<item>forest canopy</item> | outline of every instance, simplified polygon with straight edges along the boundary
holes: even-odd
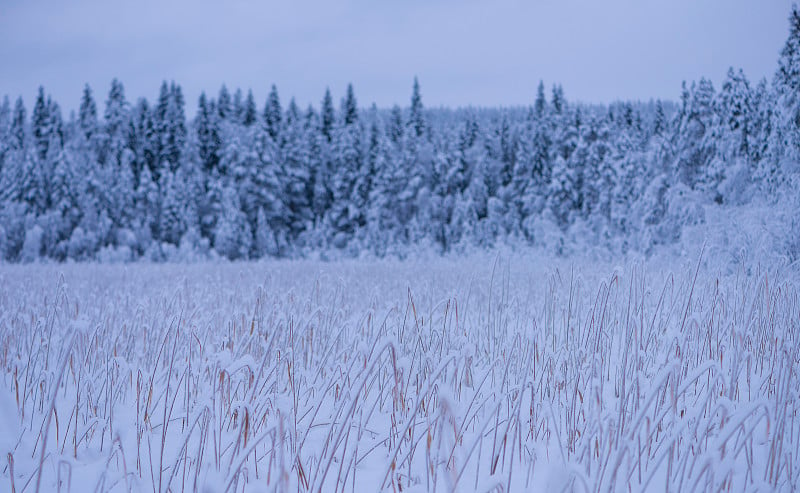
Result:
[[[122,82],[114,79],[102,104],[88,84],[81,95],[79,110],[67,117],[42,86],[30,112],[21,98],[13,102],[6,96],[0,104],[0,259],[11,262],[36,260],[135,259],[300,257],[316,253],[347,255],[405,255],[421,247],[443,253],[504,243],[554,246],[576,235],[610,250],[651,252],[656,246],[678,242],[685,226],[703,224],[707,207],[736,207],[756,201],[796,205],[800,134],[800,11],[791,11],[789,33],[772,80],[749,81],[743,71],[731,69],[718,89],[707,79],[683,84],[679,102],[622,102],[606,105],[571,104],[560,85],[532,87],[532,104],[523,108],[425,109],[419,82],[414,78],[409,106],[384,109],[360,107],[352,84],[337,106],[328,90],[317,107],[299,108],[295,101],[283,102],[274,84],[265,103],[258,105],[250,91],[220,89],[215,96],[200,95],[194,117],[189,121],[180,84],[163,81],[157,100],[127,101]],[[800,214],[796,212],[787,220],[783,255],[800,258]]]

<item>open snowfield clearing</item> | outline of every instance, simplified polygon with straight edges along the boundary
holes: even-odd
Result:
[[[696,257],[670,261],[668,269],[654,262],[615,265],[517,254],[405,262],[386,260],[179,265],[52,265],[0,266],[0,489],[7,491],[323,491],[796,491],[800,486],[800,312],[796,276],[786,270],[749,266],[720,272]]]

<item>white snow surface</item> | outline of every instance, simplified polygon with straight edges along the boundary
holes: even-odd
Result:
[[[708,253],[612,264],[594,259],[560,259],[533,251],[410,260],[283,261],[178,265],[0,265],[0,491],[49,491],[323,491],[796,491],[800,486],[800,376],[800,310],[796,266],[774,267],[747,260],[735,266]]]

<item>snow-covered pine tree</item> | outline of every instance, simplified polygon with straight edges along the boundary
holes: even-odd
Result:
[[[326,88],[321,107],[320,123],[320,131],[327,141],[331,142],[333,135],[333,131],[336,119],[333,104],[333,100],[329,88]]]
[[[777,189],[782,181],[780,170],[778,164],[779,160],[774,158],[772,154],[774,140],[779,132],[774,129],[777,125],[775,114],[777,109],[776,93],[772,90],[766,78],[762,78],[754,90],[753,103],[755,115],[752,144],[750,148],[751,160],[755,164],[754,177],[760,187],[767,191]]]
[[[316,241],[319,247],[324,241],[326,232],[321,230],[323,221],[332,202],[333,198],[332,193],[331,144],[325,129],[327,124],[323,120],[322,115],[318,115],[310,105],[305,116],[305,125],[308,138],[308,146],[311,151],[309,164],[312,194],[312,210],[314,214],[315,226],[319,229]],[[329,93],[326,89],[326,95],[323,101],[323,113],[331,112],[325,120],[334,120],[333,108]]]
[[[160,240],[178,246],[183,236],[194,223],[196,211],[193,205],[193,187],[188,183],[183,167],[175,172],[165,172],[162,177],[161,188],[162,199],[161,204],[161,212],[159,216],[160,226],[159,224]]]
[[[535,116],[540,119],[544,117],[547,107],[547,103],[545,93],[545,88],[544,83],[541,79],[537,87],[537,92],[535,100],[534,105]]]
[[[417,77],[415,77],[413,84],[410,110],[409,115],[409,126],[418,138],[423,136],[426,130],[426,125],[420,87]]]
[[[286,112],[286,124],[283,141],[281,162],[283,167],[282,174],[287,208],[290,215],[288,219],[289,237],[293,242],[313,223],[312,201],[313,197],[310,178],[311,170],[309,166],[311,160],[309,144],[311,136],[307,134],[314,127],[308,127],[300,114],[294,99],[292,98]]]
[[[170,102],[168,106],[166,118],[167,126],[166,142],[162,142],[166,149],[165,154],[173,172],[177,170],[181,163],[181,158],[187,135],[186,119],[185,112],[185,103],[181,87],[173,82],[170,86]]]
[[[665,134],[668,130],[668,121],[664,110],[662,101],[659,98],[656,103],[652,134],[654,135],[661,136]]]
[[[12,114],[11,120],[10,135],[11,141],[9,147],[14,150],[20,150],[24,149],[26,142],[26,112],[23,100],[20,96],[15,102],[14,108]]]
[[[604,119],[600,120],[594,117],[590,117],[587,123],[582,129],[582,144],[576,152],[577,158],[584,163],[584,169],[581,213],[584,219],[592,219],[597,224],[606,224],[610,221],[611,205],[611,199],[616,180],[614,169],[610,164],[610,150],[608,122]]]
[[[139,187],[140,177],[144,168],[147,168],[151,176],[158,172],[156,159],[158,146],[156,131],[152,112],[146,99],[140,98],[137,103],[132,112],[129,135],[129,142],[128,146],[133,152],[134,158],[131,164],[133,175],[134,190]]]
[[[41,255],[63,261],[66,257],[66,250],[63,246],[66,239],[68,239],[72,231],[72,224],[64,210],[59,207],[62,193],[69,193],[64,188],[65,184],[59,183],[59,175],[66,174],[71,165],[63,147],[55,135],[51,135],[51,142],[48,147],[48,154],[45,160],[38,168],[42,170],[46,169],[49,174],[46,185],[40,182],[39,186],[47,188],[47,201],[46,208],[40,211],[36,222],[42,227],[41,248]]]
[[[529,161],[530,165],[524,165],[523,168],[530,167],[530,175],[526,183],[521,183],[520,212],[523,225],[523,234],[529,241],[533,240],[533,225],[546,207],[548,192],[552,174],[552,164],[551,157],[554,153],[552,147],[551,126],[546,109],[541,116],[534,118],[529,118],[529,123],[532,128],[526,126],[525,137],[520,139],[521,144],[518,153],[518,161],[525,163]]]
[[[242,118],[242,124],[248,127],[252,126],[257,120],[257,111],[254,96],[253,98],[252,90],[248,90],[248,93],[244,105],[244,112]]]
[[[215,170],[219,162],[219,155],[222,144],[220,138],[218,120],[212,106],[207,100],[204,91],[200,96],[198,102],[198,109],[194,124],[197,140],[197,149],[202,169],[204,173],[209,174]]]
[[[160,86],[158,101],[153,111],[154,117],[155,140],[157,144],[156,149],[156,169],[153,174],[154,178],[157,183],[166,171],[164,167],[171,169],[173,164],[170,160],[175,158],[176,149],[175,146],[175,122],[171,121],[175,112],[174,93],[165,79]]]
[[[391,162],[392,142],[381,126],[381,121],[377,110],[374,105],[369,114],[369,140],[367,158],[371,179],[366,216],[367,226],[365,246],[378,255],[384,255],[394,242],[392,235],[398,230],[393,209],[394,199],[392,188],[393,183],[392,174],[395,170]]]
[[[341,111],[342,123],[346,126],[356,124],[358,121],[358,109],[353,87],[352,84],[348,84],[346,91],[346,95],[341,104]]]
[[[126,134],[129,129],[129,116],[128,105],[125,97],[123,84],[117,79],[113,78],[106,102],[104,114],[104,130],[100,146],[99,161],[101,165],[117,164],[121,161],[122,153],[129,140]]]
[[[706,141],[703,145],[715,151],[709,162],[705,185],[720,200],[740,200],[746,192],[746,188],[751,176],[750,150],[752,146],[751,123],[754,119],[753,95],[749,83],[742,70],[736,71],[730,68],[720,90],[714,101],[714,117],[711,127],[704,137]]]
[[[272,84],[264,109],[263,118],[266,131],[272,140],[276,143],[280,143],[280,136],[282,132],[282,109],[276,85]]]
[[[215,227],[214,238],[214,249],[222,256],[232,260],[247,259],[249,254],[253,235],[249,221],[241,209],[237,192],[233,186],[225,186],[222,191],[220,206],[220,215]]]
[[[88,142],[92,142],[94,136],[98,129],[98,117],[96,104],[92,94],[90,86],[86,83],[82,95],[79,110],[78,125],[84,139]]]
[[[11,134],[12,121],[11,106],[8,96],[5,96],[0,104],[0,175],[2,175],[2,170],[7,160],[9,160],[11,155],[11,143],[12,139]]]
[[[258,217],[259,209],[263,208],[277,246],[275,252],[249,252],[254,256],[260,256],[265,253],[283,256],[287,254],[288,246],[287,240],[290,216],[287,210],[282,171],[281,150],[265,129],[259,126],[256,131],[252,145],[240,150],[241,153],[235,165],[232,176],[235,181],[241,202],[241,209],[248,222],[248,229],[251,233],[258,230]],[[253,247],[251,240],[247,247]]]
[[[217,115],[220,120],[224,121],[232,117],[234,113],[234,109],[230,94],[225,84],[223,84],[218,93],[216,107]]]
[[[578,202],[578,188],[573,170],[568,165],[562,155],[557,155],[554,161],[552,171],[552,177],[547,190],[547,206],[550,216],[558,227],[564,230],[571,224],[574,204]]]
[[[33,131],[36,149],[36,161],[30,163],[29,174],[31,178],[30,186],[26,192],[28,203],[32,206],[32,210],[38,215],[42,215],[49,210],[52,204],[52,182],[55,163],[63,149],[63,125],[59,106],[48,97],[43,107],[39,104],[41,98],[37,98],[36,110],[32,118]],[[44,96],[41,90],[39,96]],[[46,139],[48,143],[42,143]]]
[[[242,125],[244,117],[245,111],[245,103],[243,94],[241,88],[237,88],[234,94],[232,104],[232,120],[237,124]]]
[[[675,164],[675,170],[678,180],[693,188],[698,187],[702,188],[705,181],[709,160],[713,156],[714,150],[705,145],[708,141],[704,140],[706,133],[712,127],[714,90],[712,83],[708,79],[702,78],[697,84],[693,83],[689,92],[683,96],[683,102],[677,137],[677,146],[680,151]]]
[[[18,213],[20,208],[24,211],[27,207],[24,198],[31,185],[33,167],[29,165],[33,160],[32,152],[28,148],[26,112],[21,96],[16,101],[12,112],[8,134],[9,140],[2,169],[0,169],[0,207],[4,207],[8,211]],[[11,257],[17,257],[14,252]],[[8,235],[9,229],[5,228]],[[24,230],[21,235],[24,237]]]
[[[352,190],[349,197],[350,205],[350,220],[357,230],[365,227],[369,196],[372,183],[372,171],[368,153],[369,141],[359,118],[359,112],[352,84],[348,84],[346,96],[343,107],[342,114],[344,126],[349,129],[351,134],[353,162],[350,166],[353,171],[353,177]]]
[[[404,129],[402,109],[398,105],[394,105],[391,110],[391,115],[389,121],[387,132],[390,139],[394,144],[399,145],[404,135]]]
[[[44,88],[39,86],[38,91],[31,118],[31,131],[36,155],[40,161],[44,161],[47,154],[48,147],[50,140],[50,129],[49,125],[50,121],[49,108],[45,95]]]
[[[358,204],[362,199],[356,185],[361,178],[364,171],[364,159],[361,138],[361,130],[358,118],[357,105],[352,86],[348,86],[347,96],[342,105],[341,120],[335,130],[331,148],[332,178],[331,187],[333,200],[328,213],[327,225],[334,245],[338,248],[344,248],[352,238],[356,230],[365,224],[364,216],[366,204]]]
[[[406,184],[402,193],[407,218],[402,221],[406,241],[414,244],[422,240],[426,226],[419,223],[420,218],[419,212],[429,206],[429,198],[433,188],[434,150],[429,127],[424,110],[419,83],[415,76],[410,103],[409,116],[400,149],[400,169],[405,175]]]

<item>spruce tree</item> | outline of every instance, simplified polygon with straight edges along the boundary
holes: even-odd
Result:
[[[704,147],[713,150],[713,155],[710,157],[705,179],[705,188],[714,192],[714,199],[721,201],[741,198],[745,192],[746,183],[751,181],[750,149],[754,138],[752,129],[758,125],[754,124],[757,117],[753,104],[753,94],[749,84],[742,70],[734,71],[731,67],[723,84],[713,103],[714,113],[711,126],[704,136]]]
[[[424,133],[426,128],[425,119],[423,112],[424,111],[419,83],[417,78],[415,76],[412,91],[411,104],[410,108],[409,125],[417,137],[421,137]]]
[[[539,118],[543,117],[547,107],[547,103],[545,95],[545,87],[543,81],[540,80],[539,84],[537,88],[537,93],[534,105],[535,114]]]
[[[40,85],[37,95],[32,114],[31,125],[34,147],[38,158],[41,162],[45,159],[50,138],[49,131],[49,124],[50,116],[48,112],[48,107],[44,92],[44,88]]]
[[[291,98],[286,110],[286,126],[289,127],[301,123],[301,118],[300,111],[294,97]]]
[[[215,228],[214,237],[214,248],[221,255],[231,260],[243,259],[247,257],[250,250],[252,239],[252,231],[245,215],[240,208],[240,200],[234,187],[228,186],[222,190],[220,215]]]
[[[331,142],[333,135],[333,130],[335,122],[335,115],[332,98],[329,90],[327,87],[322,101],[320,121],[320,130],[322,134],[328,142]]]
[[[330,143],[322,132],[322,125],[321,118],[310,104],[304,116],[304,127],[309,153],[309,187],[312,199],[311,204],[315,227],[319,227],[331,202],[330,181],[330,158],[329,151]]]
[[[310,170],[311,151],[308,145],[309,141],[305,121],[300,115],[294,99],[292,99],[286,112],[286,118],[285,137],[283,142],[281,163],[283,167],[282,173],[284,186],[283,192],[290,217],[288,222],[290,239],[297,238],[306,228],[312,219],[311,203],[312,197],[310,186]]]
[[[203,91],[200,96],[198,102],[198,109],[195,124],[197,135],[197,140],[198,152],[203,172],[207,174],[211,173],[218,167],[221,144],[217,118]]]
[[[7,95],[3,97],[2,103],[0,103],[0,141],[4,144],[8,142],[9,137],[9,133],[11,125],[11,110],[10,101]]]
[[[4,96],[2,103],[0,106],[0,174],[2,173],[2,169],[10,153],[11,141],[11,111],[10,102],[8,96]]]
[[[152,112],[146,99],[140,98],[133,110],[130,127],[129,148],[134,152],[134,159],[131,164],[133,175],[134,188],[138,188],[141,174],[144,168],[148,168],[150,176],[158,172],[156,159],[158,146],[156,131]]]
[[[94,100],[90,86],[87,83],[84,87],[79,110],[79,118],[78,123],[83,136],[87,142],[90,142],[96,131],[98,126],[98,120],[96,104]]]
[[[380,123],[377,106],[373,102],[369,115],[369,135],[367,155],[367,159],[371,176],[377,167],[377,164],[379,160],[382,131],[380,127]]]
[[[252,126],[256,122],[257,118],[257,112],[256,107],[255,100],[253,96],[252,90],[248,90],[248,93],[244,105],[244,111],[242,119],[242,123],[247,127]]]
[[[662,101],[659,98],[656,103],[655,113],[652,132],[654,135],[661,136],[667,131],[668,123],[664,110]]]
[[[265,105],[264,114],[264,124],[267,132],[274,142],[279,142],[282,126],[282,110],[276,86],[273,83]]]
[[[168,161],[168,151],[165,144],[168,139],[167,135],[169,130],[167,119],[168,108],[170,103],[170,91],[168,83],[165,79],[160,86],[158,99],[153,110],[154,129],[155,133],[154,137],[156,144],[155,171],[153,174],[154,181],[158,184],[162,172],[162,168]]]
[[[390,139],[394,144],[399,144],[403,138],[404,132],[403,117],[402,110],[398,105],[394,105],[391,110],[387,132]]]
[[[352,84],[348,84],[347,88],[346,97],[342,104],[342,113],[344,125],[351,125],[357,123],[358,119],[358,111],[357,104]]]
[[[778,68],[773,80],[773,89],[776,95],[777,110],[776,119],[777,123],[771,141],[771,155],[776,163],[788,157],[795,162],[800,162],[800,10],[797,5],[793,5],[789,18],[789,35],[781,51],[778,63]]]
[[[564,96],[563,89],[561,85],[554,85],[552,89],[551,104],[553,111],[556,115],[560,115],[565,112],[565,101]]]
[[[774,83],[779,94],[783,95],[793,91],[797,92],[800,88],[800,9],[794,5],[788,19],[789,21],[789,35],[781,51]]]
[[[751,128],[752,122],[756,119],[754,114],[753,93],[747,78],[742,70],[735,71],[731,67],[718,95],[717,112],[725,134],[719,137],[728,141],[728,137],[734,139],[732,151],[743,157],[749,156],[752,136]],[[731,144],[726,141],[723,145]]]
[[[174,172],[181,163],[181,156],[186,141],[187,133],[185,110],[185,102],[180,85],[172,83],[170,87],[171,99],[171,103],[169,107],[168,116],[169,121],[172,127],[169,144],[170,148],[170,157],[169,161]]]
[[[216,107],[219,119],[223,122],[232,116],[234,110],[230,94],[225,84],[223,84],[218,94]]]
[[[129,127],[127,103],[125,99],[123,84],[118,79],[113,79],[111,85],[106,103],[104,114],[105,123],[104,128],[103,145],[99,157],[101,164],[116,164],[120,163],[123,149],[125,148],[128,140],[126,133]]]
[[[12,115],[10,132],[11,142],[11,149],[20,150],[24,149],[26,141],[26,112],[24,103],[21,97],[18,97],[15,103]]]
[[[553,165],[552,179],[548,187],[547,196],[547,206],[554,222],[558,226],[565,231],[571,222],[571,216],[574,209],[574,205],[577,201],[577,186],[574,175],[567,163],[562,156],[557,156]]]
[[[245,111],[244,104],[243,94],[241,89],[238,87],[234,93],[232,105],[232,119],[238,124],[243,124],[244,115]]]
[[[361,131],[357,124],[347,125],[343,123],[336,129],[331,150],[332,178],[332,188],[333,200],[328,215],[328,226],[337,248],[343,248],[350,240],[357,227],[362,226],[364,222],[363,214],[365,211],[359,209],[360,202],[356,187],[364,170],[361,143]]]
[[[162,178],[161,192],[162,196],[161,210],[159,217],[160,222],[159,226],[160,238],[163,241],[177,246],[189,226],[188,219],[192,215],[187,212],[189,199],[186,195],[187,189],[187,184],[181,182],[181,173],[166,172]]]
[[[158,104],[155,109],[155,125],[158,141],[157,167],[160,168],[166,165],[173,172],[180,166],[181,157],[187,134],[183,95],[180,86],[173,82],[168,85],[165,80],[161,87]],[[160,177],[161,171],[156,174]]]
[[[776,94],[771,90],[766,78],[762,78],[753,90],[753,109],[755,114],[752,132],[753,138],[749,151],[756,168],[756,176],[761,182],[768,181],[768,175],[773,175],[777,167],[774,160],[768,159],[773,132],[775,124]]]
[[[713,123],[714,112],[713,108],[714,90],[712,83],[708,79],[702,78],[697,84],[693,83],[689,92],[678,131],[678,148],[681,150],[676,163],[676,170],[679,180],[692,188],[699,186],[705,181],[708,164],[715,151],[707,145],[709,141],[705,138],[706,132],[710,130]]]

